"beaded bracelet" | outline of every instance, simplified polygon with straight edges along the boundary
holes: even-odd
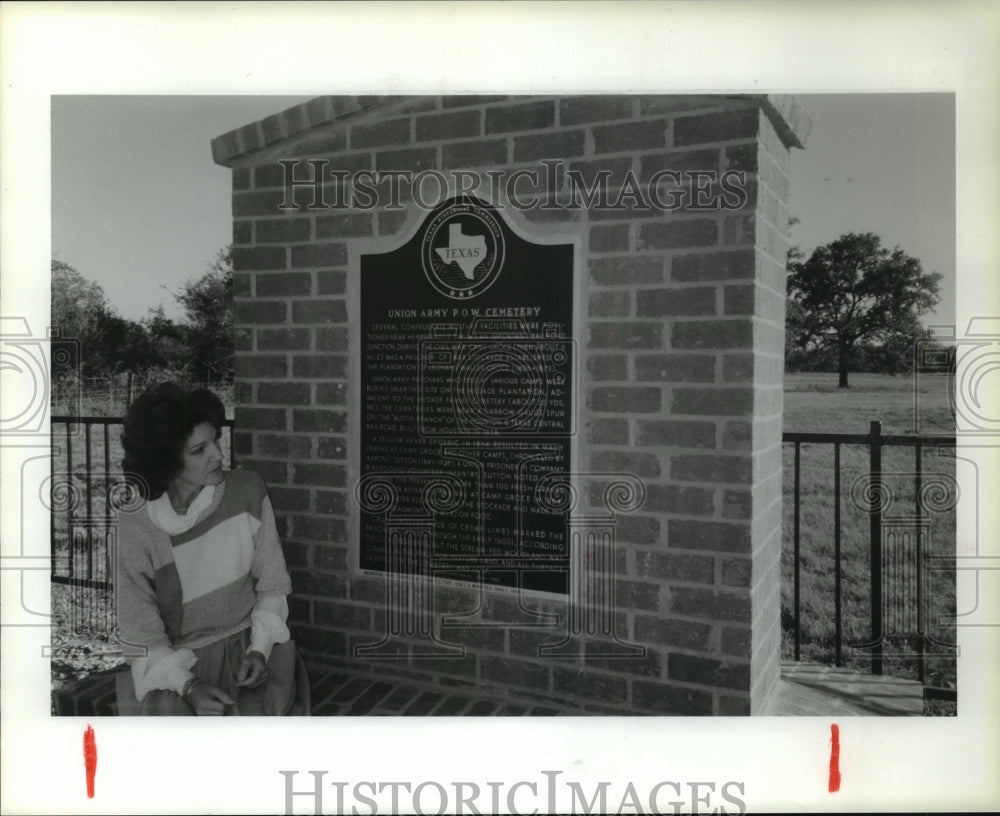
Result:
[[[181,695],[184,700],[189,702],[189,697],[195,686],[199,684],[202,681],[196,677],[191,677],[184,684]]]

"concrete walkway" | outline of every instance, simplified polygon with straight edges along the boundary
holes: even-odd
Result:
[[[610,706],[593,706],[583,709],[551,701],[516,699],[492,695],[488,689],[434,685],[411,681],[390,680],[350,668],[322,670],[313,668],[311,672],[313,716],[387,715],[392,716],[545,716],[559,715],[580,716],[629,714]],[[780,716],[910,716],[923,714],[922,685],[915,681],[867,674],[825,666],[787,662],[782,665],[782,674],[774,714]]]
[[[782,666],[782,675],[778,693],[776,714],[780,716],[824,716],[831,715],[886,716],[920,716],[924,715],[923,686],[917,681],[886,676],[877,676],[843,668],[804,663],[785,662]]]
[[[513,699],[471,684],[447,686],[444,679],[434,685],[414,680],[390,680],[373,672],[363,672],[360,666],[310,669],[312,712],[315,716],[349,716],[372,715],[403,716],[580,716],[637,714],[612,705],[592,704],[583,709],[563,704],[551,698]],[[782,667],[782,675],[772,714],[779,716],[911,716],[924,714],[922,686],[915,681],[876,676],[825,666],[787,662]],[[114,667],[67,685],[53,694],[53,714],[68,716],[114,715],[115,675],[123,667]]]

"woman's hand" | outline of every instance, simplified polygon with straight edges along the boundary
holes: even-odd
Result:
[[[185,699],[194,710],[197,716],[218,716],[223,714],[226,706],[231,705],[235,702],[221,689],[207,682],[197,681],[188,692]]]
[[[236,687],[254,688],[266,682],[268,673],[265,659],[260,652],[254,650],[247,653],[239,667],[235,681]]]

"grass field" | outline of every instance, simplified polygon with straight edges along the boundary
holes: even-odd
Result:
[[[868,433],[870,420],[881,420],[883,434],[952,434],[955,427],[948,400],[949,378],[945,375],[924,375],[920,378],[871,374],[851,374],[849,389],[837,389],[837,374],[786,374],[784,390],[784,431],[793,432]]]
[[[850,390],[836,388],[836,375],[786,375],[784,427],[786,431],[867,434],[871,420],[881,421],[883,434],[949,434],[955,432],[947,397],[947,376],[922,378],[916,395],[914,378],[852,374]],[[802,443],[800,457],[801,647],[803,660],[834,662],[834,546],[835,510],[833,445]],[[883,583],[887,606],[886,630],[898,633],[885,644],[885,673],[916,678],[917,588],[914,549],[915,517],[918,509],[913,475],[916,469],[915,450],[908,447],[883,447],[882,460],[883,482],[893,499],[883,512],[883,531],[910,537],[904,550],[887,555],[888,571]],[[870,664],[867,650],[848,648],[871,640],[870,518],[864,485],[870,467],[867,445],[841,446],[841,566],[844,657],[846,665],[866,670]],[[923,448],[921,456],[922,479],[926,490],[920,504],[927,553],[935,556],[955,553],[954,459],[932,448]],[[794,446],[784,445],[784,491],[782,607],[785,657],[793,655],[793,616]],[[954,687],[955,665],[949,644],[954,644],[954,629],[929,625],[924,629],[944,644],[929,649],[939,654],[927,662],[927,684]],[[931,624],[955,609],[954,573],[935,570],[926,576],[924,606]],[[941,485],[941,492],[934,493],[931,484]]]

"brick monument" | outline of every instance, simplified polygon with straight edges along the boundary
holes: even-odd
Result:
[[[532,701],[570,703],[582,713],[766,715],[779,676],[780,614],[782,372],[790,149],[803,147],[810,125],[789,96],[320,97],[214,139],[214,160],[232,169],[236,355],[235,454],[238,466],[258,471],[268,483],[293,580],[290,626],[309,663]]]

